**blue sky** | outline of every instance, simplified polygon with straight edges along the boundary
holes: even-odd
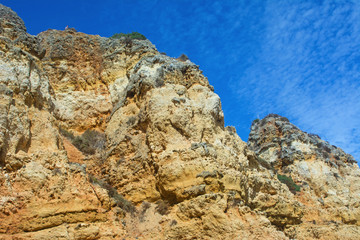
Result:
[[[360,1],[290,1],[273,0],[247,1],[157,0],[114,0],[42,1],[0,0],[0,2],[16,11],[25,22],[29,33],[36,34],[49,28],[62,29],[67,25],[85,33],[110,37],[113,33],[138,31],[143,34],[156,45],[159,51],[166,52],[169,56],[176,57],[184,53],[202,69],[221,98],[226,124],[235,126],[241,138],[246,141],[252,120],[263,117],[270,113],[275,113],[288,117],[290,121],[305,131],[317,134],[334,145],[341,147],[347,152],[353,154],[356,160],[360,161]]]

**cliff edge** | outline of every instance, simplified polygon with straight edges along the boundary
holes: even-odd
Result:
[[[304,133],[280,116],[270,116],[253,124],[248,145],[241,140],[233,127],[225,127],[220,99],[197,65],[186,59],[175,59],[159,53],[149,40],[110,39],[78,32],[73,29],[46,31],[34,36],[27,33],[24,22],[10,9],[0,4],[0,219],[0,239],[287,239],[291,238],[302,239],[354,239],[360,234],[359,195],[359,169],[352,157],[314,136]]]

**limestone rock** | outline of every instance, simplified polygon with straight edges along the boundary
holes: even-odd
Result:
[[[0,9],[0,20],[1,26],[0,28],[1,34],[6,36],[12,39],[13,40],[16,36],[18,31],[19,32],[26,32],[26,28],[24,23],[22,19],[13,11],[9,8],[1,4]]]
[[[248,145],[257,155],[261,164],[267,169],[292,178],[301,188],[301,192],[295,195],[298,202],[304,204],[304,222],[316,222],[316,224],[324,224],[337,223],[353,225],[359,225],[360,215],[359,203],[360,197],[360,184],[358,180],[360,174],[360,170],[353,157],[342,150],[321,139],[317,135],[305,133],[292,124],[285,118],[275,114],[271,114],[263,119],[254,121],[251,127],[251,132],[249,138]],[[320,229],[318,235],[325,238],[326,234]]]
[[[358,188],[359,171],[349,155],[314,136],[303,133],[291,124],[276,116],[261,121],[262,126],[254,124],[248,145],[240,139],[233,127],[225,127],[220,99],[197,65],[188,60],[176,59],[160,54],[148,40],[109,39],[78,32],[74,29],[45,31],[37,36],[29,35],[22,20],[10,8],[0,5],[0,220],[0,239],[246,239],[305,239],[318,236],[331,239],[346,233],[349,239],[359,233]],[[276,172],[290,175],[301,188],[301,193],[294,192],[279,181]],[[288,133],[279,136],[279,129]],[[327,225],[332,232],[325,232]]]

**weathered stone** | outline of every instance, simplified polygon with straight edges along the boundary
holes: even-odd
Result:
[[[261,161],[266,161],[275,170],[280,174],[285,174],[292,178],[301,188],[301,192],[295,195],[297,201],[304,205],[304,212],[303,221],[311,222],[315,222],[323,224],[330,221],[339,221],[343,224],[353,224],[360,225],[360,210],[359,208],[360,186],[358,179],[360,172],[358,166],[351,156],[347,154],[340,149],[322,140],[318,135],[304,133],[288,121],[277,115],[269,115],[264,119],[253,123],[248,143],[250,149],[256,152]],[[326,234],[321,230],[318,234],[320,238],[325,238]]]
[[[285,118],[275,115],[252,124],[248,147],[239,137],[234,127],[225,127],[220,99],[197,66],[189,60],[181,61],[162,54],[147,40],[109,39],[78,32],[74,29],[45,31],[37,36],[28,35],[23,21],[10,9],[0,5],[0,217],[0,239],[241,239],[270,239],[307,238],[314,235],[329,238],[345,234],[347,229],[353,231],[346,235],[349,239],[359,233],[358,179],[360,175],[352,157],[315,136],[303,133]],[[291,192],[288,186],[278,180],[276,172],[290,175],[301,188],[301,193]],[[322,226],[332,221],[342,226],[327,234]],[[91,145],[96,151],[84,151]],[[96,130],[95,135],[89,130]]]

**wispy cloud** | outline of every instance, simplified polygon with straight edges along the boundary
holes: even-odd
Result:
[[[342,148],[360,160],[360,20],[360,3],[356,1],[250,1],[178,1],[170,10],[164,11],[158,16],[162,24],[156,23],[163,38],[163,42],[159,42],[158,46],[164,46],[170,55],[179,55],[184,52],[203,69],[211,84],[215,84],[215,91],[221,96],[226,122],[237,127],[242,138],[247,140],[248,128],[252,120],[258,116],[262,117],[272,112],[286,116],[295,124],[305,131],[316,133],[329,142]]]
[[[117,32],[139,31],[151,40],[159,49],[174,57],[184,53],[202,69],[221,98],[226,124],[235,125],[240,136],[246,141],[252,120],[272,112],[286,116],[303,130],[314,133],[352,154],[360,162],[360,2],[356,0],[291,1],[275,0],[213,0],[179,0],[175,1],[157,0],[124,0],[120,1],[106,0],[100,1],[90,0],[91,4],[85,4],[80,1],[70,1],[60,4],[55,1],[48,1],[45,5],[40,1],[34,1],[26,6],[16,1],[3,1],[15,9],[24,18],[30,33],[36,33],[49,27],[63,29],[64,21],[82,31],[108,37]],[[40,19],[34,20],[33,12],[41,9],[43,19],[48,18],[47,25]]]
[[[189,0],[167,1],[160,0],[156,2],[148,1],[124,1],[114,7],[109,3],[104,8],[112,22],[117,22],[125,27],[137,21],[141,24],[138,30],[147,36],[159,49],[174,57],[184,53],[202,69],[221,98],[227,124],[236,126],[241,137],[246,140],[249,133],[249,128],[252,120],[272,112],[286,116],[295,124],[305,131],[316,133],[329,142],[342,148],[360,160],[360,16],[360,3],[356,1],[262,1],[232,1],[228,0],[214,1],[197,1]],[[128,12],[130,6],[137,10]],[[116,9],[117,15],[108,9]],[[109,23],[108,28],[114,28]]]
[[[265,30],[267,35],[263,40],[261,53],[258,57],[256,63],[245,71],[245,75],[240,76],[239,92],[248,99],[254,112],[258,112],[263,115],[273,111],[287,116],[302,129],[308,131],[316,133],[333,144],[341,147],[346,151],[353,154],[357,160],[360,160],[360,78],[360,51],[360,6],[358,2],[353,2],[325,1],[320,4],[310,1],[305,3],[293,2],[278,2],[270,1],[267,5],[264,17],[267,23]],[[248,82],[251,89],[243,85],[243,82]]]

